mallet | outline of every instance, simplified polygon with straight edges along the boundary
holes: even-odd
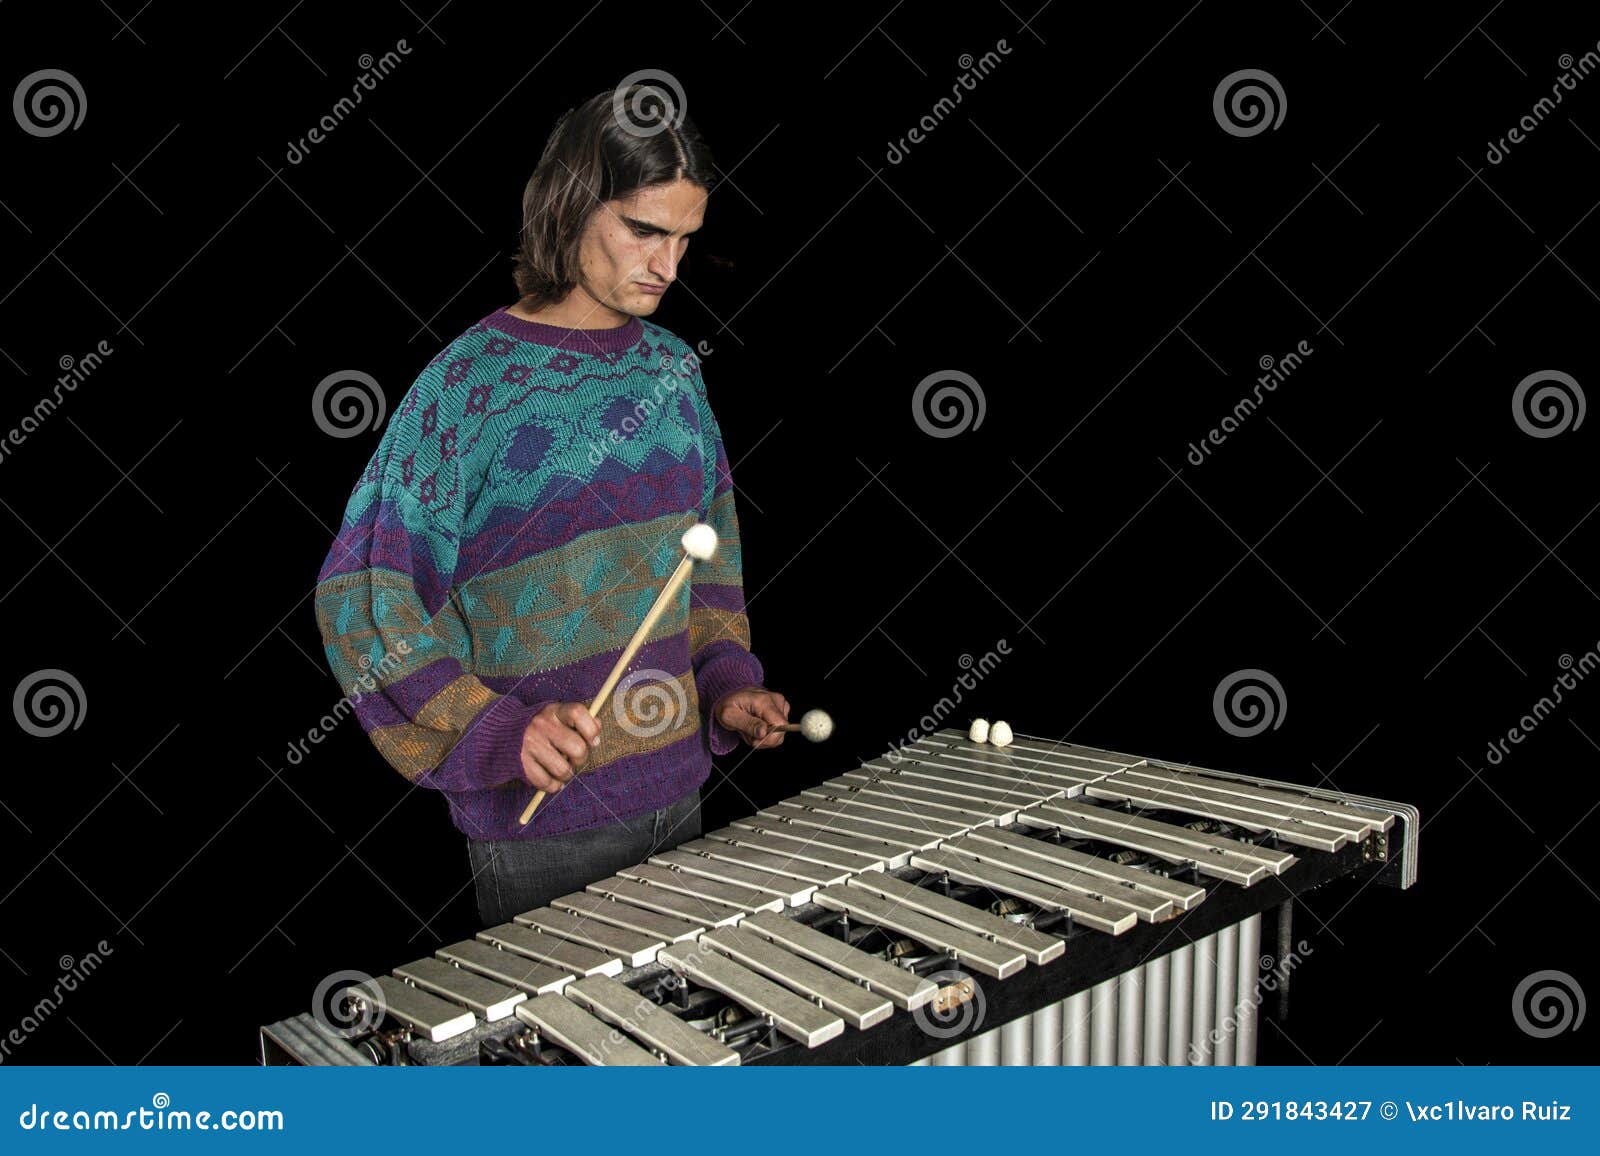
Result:
[[[684,533],[681,540],[684,556],[666,582],[657,598],[628,643],[588,708],[590,714],[596,718],[622,676],[687,578],[695,562],[708,561],[715,553],[718,543],[717,535],[712,526],[697,522]],[[537,792],[520,816],[520,825],[527,826],[546,796],[546,791]]]
[[[788,733],[800,733],[811,742],[821,742],[830,737],[834,726],[833,721],[827,713],[817,708],[806,712],[798,722],[787,723],[771,729]]]

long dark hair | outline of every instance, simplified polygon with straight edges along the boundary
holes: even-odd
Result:
[[[683,178],[710,191],[716,179],[710,150],[683,109],[685,102],[656,85],[635,84],[597,94],[558,119],[523,193],[520,242],[515,257],[514,277],[523,310],[530,311],[561,301],[576,286],[580,243],[585,225],[606,200],[623,199],[644,188]]]

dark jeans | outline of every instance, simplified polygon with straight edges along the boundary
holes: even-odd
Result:
[[[468,840],[469,859],[474,876],[479,915],[485,927],[507,922],[515,915],[548,904],[552,899],[583,890],[588,884],[645,861],[650,856],[699,837],[701,830],[700,796],[696,789],[667,807],[617,823],[556,836],[518,840]]]

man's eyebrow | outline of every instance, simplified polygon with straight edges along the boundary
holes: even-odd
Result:
[[[664,235],[669,234],[669,230],[652,222],[626,216],[621,216],[622,221],[632,228]],[[698,229],[686,231],[683,236],[692,236]]]

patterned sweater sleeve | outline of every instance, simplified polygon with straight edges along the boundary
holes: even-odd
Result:
[[[741,545],[732,479],[720,429],[708,404],[701,401],[702,455],[706,470],[702,517],[717,531],[718,545],[714,559],[697,565],[692,573],[689,621],[689,643],[698,698],[705,713],[711,751],[719,755],[731,752],[739,743],[738,735],[715,721],[714,707],[720,698],[732,691],[762,684],[764,673],[760,661],[753,655],[743,587]]]
[[[455,656],[471,653],[467,627],[452,593],[466,496],[472,488],[456,471],[465,468],[437,431],[438,422],[409,402],[390,422],[367,469],[351,495],[316,589],[316,614],[327,659],[336,679],[347,691],[361,725],[385,760],[412,783],[449,792],[479,790],[522,779],[520,752],[523,731],[544,702],[529,703],[492,691]]]

